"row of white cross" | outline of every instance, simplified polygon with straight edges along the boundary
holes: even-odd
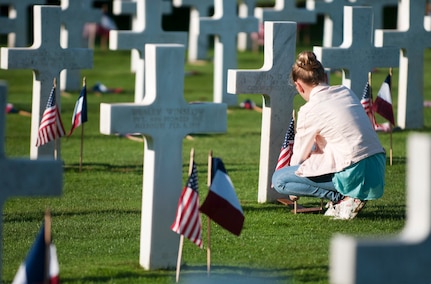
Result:
[[[141,58],[141,80],[145,80],[139,100],[129,104],[114,105],[102,104],[100,132],[104,134],[142,133],[145,137],[144,175],[142,213],[140,264],[147,269],[174,266],[178,247],[178,236],[169,230],[182,184],[181,180],[182,160],[182,138],[189,133],[218,133],[226,131],[226,104],[221,103],[187,104],[183,97],[184,64],[185,44],[177,45],[160,40],[160,42],[140,42],[129,48],[140,49]],[[296,22],[265,22],[264,66],[257,70],[236,70],[221,62],[219,68],[227,70],[217,85],[226,85],[226,94],[251,93],[263,94],[263,108],[259,187],[259,202],[273,201],[275,197],[270,190],[270,177],[276,164],[279,150],[291,113],[295,91],[287,82],[296,51]],[[32,146],[36,136],[41,112],[50,90],[53,77],[57,77],[62,69],[76,70],[91,67],[92,53],[89,49],[60,47],[60,8],[53,6],[34,6],[35,26],[35,42],[31,48],[1,48],[1,67],[7,69],[17,68],[22,69],[30,68],[35,71],[33,91],[32,128]],[[367,79],[363,79],[361,74],[375,67],[396,66],[399,47],[374,47],[370,8],[358,8],[346,7],[343,14],[351,16],[344,18],[345,35],[343,44],[338,48],[323,47],[314,49],[326,66],[345,70],[343,84],[364,80],[364,84],[358,83],[361,87],[351,86],[359,95]],[[235,21],[220,20],[227,15],[236,16],[216,8],[215,19],[200,19],[200,30],[209,33],[212,28],[219,38],[214,50],[222,49],[225,30],[234,31]],[[113,45],[136,41],[135,37],[126,38],[133,32],[113,31]],[[50,157],[54,147],[45,146],[31,151],[31,158]],[[419,34],[424,38],[425,29],[410,23],[411,33]],[[415,39],[415,45],[423,47],[429,45],[428,39]],[[409,4],[409,13],[418,12],[412,7],[420,7],[413,4],[424,1],[416,1]],[[230,23],[223,29],[210,26],[218,21],[223,28],[225,22]],[[233,38],[227,40],[231,49],[235,47]],[[408,97],[417,105],[417,94]],[[163,178],[165,172],[172,173],[170,180]],[[375,34],[389,35],[389,31],[382,31]],[[158,22],[158,32],[163,33]],[[144,77],[143,69],[149,74]],[[342,61],[351,65],[341,65]],[[378,55],[384,51],[384,56]]]
[[[344,41],[340,47],[332,47],[314,48],[324,65],[329,68],[339,68],[343,70],[343,84],[350,86],[359,96],[367,79],[368,72],[377,67],[400,67],[398,109],[398,125],[403,128],[421,128],[423,124],[423,50],[430,45],[429,31],[425,29],[423,19],[412,15],[424,14],[425,0],[417,1],[404,0],[399,3],[402,12],[399,16],[400,29],[395,31],[376,30],[376,40],[374,41],[373,13],[367,12],[358,12],[354,15],[346,14],[344,18]],[[49,17],[40,17],[35,12],[34,33],[35,43],[29,48],[3,49],[1,59],[1,67],[7,69],[33,69],[35,73],[32,110],[33,114],[33,126],[38,124],[43,106],[40,102],[45,100],[55,73],[66,69],[67,73],[62,73],[61,86],[63,81],[80,87],[79,69],[92,68],[92,55],[80,56],[76,52],[84,52],[72,43],[79,43],[80,33],[85,22],[93,20],[100,15],[100,11],[90,9],[89,1],[62,1],[61,12],[48,12],[56,15]],[[237,104],[237,98],[227,92],[227,70],[236,68],[236,37],[238,33],[254,31],[257,26],[257,19],[252,17],[238,18],[234,1],[216,1],[214,17],[191,17],[191,27],[199,27],[190,32],[190,37],[215,34],[213,102],[225,102],[229,106]],[[161,27],[162,13],[167,10],[165,1],[155,2],[137,1],[132,8],[117,4],[118,12],[135,13],[134,26],[132,31],[111,31],[110,49],[120,49],[133,50],[136,75],[135,86],[135,102],[141,102],[145,94],[145,44],[156,43],[177,43],[186,45],[187,34],[182,32],[164,32]],[[274,19],[281,14],[285,17],[294,17],[282,13],[288,8],[297,11],[287,2],[283,2],[284,6],[279,3],[277,13],[266,8],[256,8],[256,14],[260,13],[262,18]],[[31,157],[36,158],[45,147],[38,148],[31,146]],[[50,64],[42,64],[45,59],[40,54],[47,53],[52,54]],[[198,5],[192,2],[175,1],[174,5]],[[80,13],[81,17],[70,16],[82,10],[89,13]],[[32,129],[32,146],[34,141],[37,129]],[[306,17],[310,11],[303,9],[304,13],[295,13]],[[61,25],[61,36],[55,27]],[[48,30],[45,31],[43,22],[47,22]],[[333,21],[340,18],[330,15]],[[50,38],[44,39],[44,34],[49,34]],[[33,60],[29,62],[26,56],[31,56]],[[22,10],[23,0],[18,7]],[[324,5],[318,1],[315,6]],[[376,44],[386,48],[376,48]],[[61,54],[61,59],[54,57]]]

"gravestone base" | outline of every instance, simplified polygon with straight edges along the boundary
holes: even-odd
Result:
[[[294,208],[290,211],[295,214],[300,213],[323,213],[323,201],[321,201],[321,203],[319,207],[305,207],[301,205],[297,204],[297,202],[295,201],[291,201],[290,199],[286,198],[280,198],[276,200],[278,201],[278,202],[286,206],[288,206],[292,208]]]

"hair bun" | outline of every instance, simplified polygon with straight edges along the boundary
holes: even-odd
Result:
[[[321,63],[317,60],[316,56],[313,52],[309,51],[307,52],[302,52],[298,57],[296,61],[297,66],[304,69],[308,71],[311,71],[317,69],[321,67]]]

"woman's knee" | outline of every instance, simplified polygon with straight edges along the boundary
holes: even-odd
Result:
[[[289,171],[284,168],[283,169],[277,170],[273,173],[272,179],[272,183],[273,187],[277,192],[285,194],[288,194],[288,185],[290,181],[289,177],[290,175]]]

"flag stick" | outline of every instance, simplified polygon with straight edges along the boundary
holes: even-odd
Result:
[[[84,140],[83,142],[84,132],[84,123],[82,123],[81,128],[81,142],[80,155],[80,159],[79,172],[83,171],[82,170],[83,158],[83,148]]]
[[[211,258],[211,220],[208,216],[207,221],[207,275],[210,276]],[[212,158],[213,154],[211,149],[208,156],[208,173],[207,184],[209,188],[212,182]]]
[[[84,124],[86,123],[82,123],[81,128],[81,141],[80,158],[80,163],[79,170],[81,173],[82,169],[83,154],[84,132]],[[83,87],[86,87],[86,77],[84,77],[83,80]]]
[[[391,127],[390,134],[390,164],[392,167],[392,159],[393,155],[391,154],[393,154],[392,141],[392,129]]]
[[[182,252],[184,240],[184,236],[185,235],[181,234],[180,238],[178,254],[176,272],[176,283],[180,282],[179,281],[180,268],[181,266]],[[191,176],[193,168],[194,154],[194,148],[192,148],[190,153],[190,157],[189,166],[188,176]]]
[[[57,123],[57,119],[55,119],[54,126],[55,131],[54,140],[54,159],[57,160],[58,152],[58,140],[57,138],[58,134]],[[55,90],[54,96],[57,97],[57,86],[56,77],[54,77],[53,80],[53,86]],[[58,109],[58,104],[57,107]]]
[[[48,208],[45,213],[44,237],[45,245],[45,262],[44,279],[44,283],[48,284],[49,282],[50,261],[50,254],[51,234],[51,216],[50,211]]]
[[[184,240],[184,235],[181,234],[180,239],[178,255],[177,261],[176,274],[176,283],[180,282],[179,281],[180,269],[182,256],[182,252]]]
[[[393,149],[392,138],[392,124],[390,127],[390,165],[392,166]],[[391,66],[389,69],[389,74],[391,78],[391,82],[392,80],[392,76],[393,70]],[[390,88],[392,87],[391,85]]]
[[[294,201],[293,199],[294,207],[294,214],[297,214],[297,199],[295,199]],[[292,113],[292,118],[294,122],[294,125],[296,125],[296,120],[295,111],[293,108]],[[294,132],[296,132],[296,126],[294,129]]]

